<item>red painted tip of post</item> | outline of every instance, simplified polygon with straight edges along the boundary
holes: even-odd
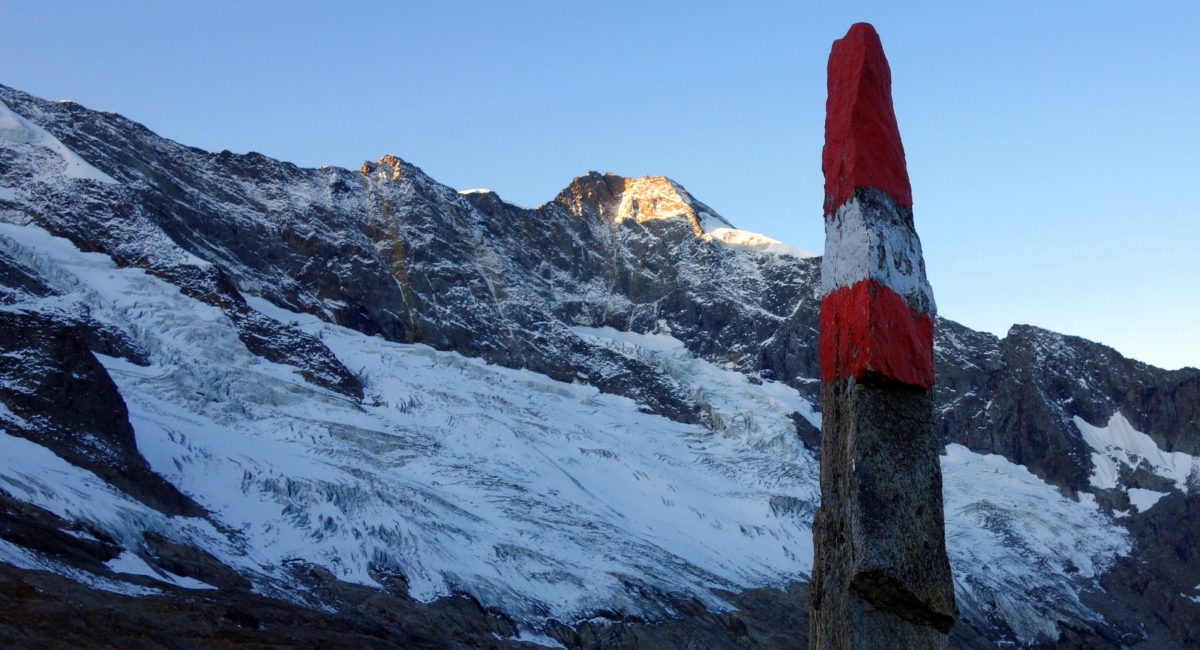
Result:
[[[874,187],[887,193],[899,206],[912,207],[912,197],[903,148],[892,103],[890,69],[877,33],[869,23],[855,23],[844,37],[834,42],[828,64],[828,90],[825,145],[822,156],[822,167],[825,177],[825,195],[824,214],[828,216],[851,197],[856,187]]]

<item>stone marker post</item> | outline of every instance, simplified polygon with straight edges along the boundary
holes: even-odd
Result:
[[[891,98],[890,69],[873,26],[859,22],[834,44],[829,58],[826,136],[822,159],[825,182],[826,243],[822,268],[819,347],[822,385],[821,505],[814,520],[815,567],[811,587],[810,649],[944,648],[956,613],[950,569],[945,548],[941,474],[930,392],[934,379],[932,340],[936,306],[926,278],[920,243],[913,224],[911,189]]]

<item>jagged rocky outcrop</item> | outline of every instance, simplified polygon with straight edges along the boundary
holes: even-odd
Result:
[[[138,622],[162,617],[180,638],[194,638],[188,622],[251,643],[285,636],[344,645],[506,645],[518,626],[571,647],[676,647],[683,638],[704,638],[706,647],[796,647],[803,644],[805,552],[757,557],[751,572],[666,531],[737,535],[739,552],[768,540],[805,538],[815,504],[812,454],[816,447],[817,301],[820,260],[761,236],[742,233],[669,179],[584,174],[542,207],[520,208],[487,191],[456,192],[393,156],[357,169],[304,169],[257,154],[210,153],[174,143],[121,116],[0,89],[0,313],[25,326],[7,349],[40,357],[111,416],[123,400],[134,431],[88,419],[87,430],[110,431],[114,452],[50,446],[59,429],[21,424],[67,418],[60,400],[20,407],[26,374],[5,366],[0,428],[35,447],[4,443],[48,467],[43,448],[90,472],[58,480],[116,504],[96,516],[54,509],[54,484],[6,474],[0,487],[8,493],[0,551],[26,564],[5,570],[3,590],[44,623],[62,611],[56,600],[31,593],[70,594],[74,580],[92,580],[75,597],[85,612],[124,617],[121,629],[135,636]],[[991,642],[1186,646],[1196,640],[1192,535],[1195,483],[1165,478],[1151,462],[1120,463],[1116,486],[1092,483],[1093,455],[1076,418],[1102,428],[1117,411],[1165,452],[1196,452],[1199,370],[1155,370],[1088,342],[1032,328],[1015,328],[1004,340],[938,319],[935,414],[951,465],[964,458],[1019,486],[1012,506],[1006,489],[948,502],[952,536],[976,531],[1007,554],[955,568],[964,616],[951,639],[964,648]],[[1104,544],[1080,536],[1076,563],[1046,560],[1056,547],[1026,534],[1051,524],[1020,520],[1029,493],[1079,516],[1071,524],[1102,526]],[[525,598],[536,589],[574,594],[605,590],[605,604],[561,621],[549,613],[554,598]],[[482,546],[495,576],[440,572],[428,558]],[[472,595],[476,604],[445,616],[431,590],[443,580]],[[256,564],[254,544],[298,532],[307,546]],[[253,526],[228,504],[280,505],[271,532]],[[646,450],[596,445],[592,421],[641,433],[614,440]],[[497,429],[513,432],[461,457],[443,456]],[[641,510],[678,529],[629,530]],[[155,475],[201,506],[171,505]],[[606,550],[567,560],[554,552],[575,543]],[[161,591],[104,602],[104,589]],[[521,534],[492,543],[487,536],[515,521]],[[614,538],[638,540],[625,557],[604,543]],[[538,410],[542,401],[570,398],[571,411]],[[688,502],[686,477],[711,490]],[[70,241],[77,251],[34,237],[43,231]],[[734,521],[761,505],[762,520]],[[1150,507],[1139,489],[1165,494]],[[307,464],[272,466],[295,455]]]

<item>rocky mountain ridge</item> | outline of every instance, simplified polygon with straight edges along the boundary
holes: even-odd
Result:
[[[386,347],[391,358],[456,365],[456,355],[547,377],[519,390],[562,391],[572,384],[602,390],[596,409],[661,436],[685,426],[716,495],[752,494],[772,519],[740,523],[749,549],[758,537],[804,540],[814,503],[809,481],[817,452],[814,404],[817,260],[765,237],[741,232],[670,179],[589,174],[576,179],[553,200],[532,210],[508,204],[491,192],[456,192],[392,155],[359,169],[303,169],[256,154],[209,153],[168,141],[119,115],[43,100],[0,86],[0,196],[3,351],[9,359],[0,381],[5,439],[34,442],[159,514],[206,519],[211,543],[184,544],[170,522],[122,540],[95,515],[74,519],[18,496],[17,476],[6,474],[5,562],[27,571],[50,566],[108,576],[108,564],[131,553],[154,570],[219,586],[220,598],[239,599],[247,589],[362,625],[345,590],[372,589],[415,600],[396,626],[445,616],[416,602],[460,592],[481,605],[441,641],[519,636],[578,647],[677,646],[678,635],[705,634],[705,647],[797,647],[798,591],[808,566],[797,558],[791,571],[764,546],[760,567],[715,570],[705,552],[681,552],[693,523],[658,532],[647,566],[610,568],[614,586],[588,586],[588,568],[529,543],[493,543],[521,572],[543,562],[544,588],[592,603],[591,615],[564,622],[553,605],[503,595],[522,591],[513,578],[453,578],[424,555],[378,553],[368,576],[344,582],[320,553],[269,570],[220,551],[240,521],[191,476],[200,462],[152,440],[166,404],[232,432],[278,419],[237,394],[248,385],[227,368],[293,368],[301,383],[285,381],[253,400],[334,404],[371,414],[388,402],[390,427],[404,429],[441,382],[390,384],[355,349],[376,337],[390,345],[428,345],[437,355]],[[936,407],[951,466],[1005,477],[993,495],[961,475],[959,496],[947,499],[948,534],[999,540],[992,557],[952,552],[964,617],[954,637],[961,646],[999,641],[1102,647],[1184,647],[1195,642],[1199,577],[1196,455],[1200,454],[1200,371],[1153,369],[1089,341],[1020,325],[1001,340],[942,319],[938,322]],[[1057,534],[1106,538],[1067,562],[1036,531],[1054,524],[1027,519],[1036,502],[1067,509],[1078,527]],[[250,495],[280,489],[283,518],[319,511],[299,475],[284,488],[254,478],[247,464],[242,486]],[[395,447],[359,423],[351,457]],[[89,276],[102,274],[160,307],[125,302]],[[605,485],[580,459],[562,466],[581,489]],[[415,458],[452,444],[414,437],[392,453]],[[667,476],[663,448],[646,451],[642,474]],[[424,508],[460,510],[498,483]],[[764,414],[748,412],[728,396],[771,401]],[[539,488],[498,470],[515,495]],[[413,509],[432,529],[455,520]],[[562,515],[564,534],[595,519]],[[92,537],[85,552],[70,546],[80,526]],[[213,324],[179,331],[169,315]],[[326,524],[308,522],[297,529],[318,537]],[[472,369],[502,386],[514,377]],[[70,241],[74,253],[28,229]],[[633,415],[602,394],[631,399]],[[330,497],[335,512],[354,510],[342,497]],[[342,479],[313,489],[338,495]],[[530,446],[531,454],[553,449],[550,439]],[[1018,484],[1028,500],[1004,501]],[[727,473],[743,484],[716,488]],[[713,597],[705,581],[734,596]],[[190,351],[224,341],[200,358]],[[552,494],[537,502],[557,511]],[[513,404],[514,393],[487,398]],[[36,580],[19,573],[10,586]],[[323,424],[310,435],[335,435]]]

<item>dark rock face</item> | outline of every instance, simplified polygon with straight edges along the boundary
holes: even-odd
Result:
[[[293,648],[465,650],[470,648],[531,650],[542,646],[497,638],[495,631],[505,629],[503,622],[465,598],[447,598],[427,607],[408,599],[336,582],[339,610],[334,614],[241,591],[210,591],[201,593],[173,590],[157,595],[132,597],[94,589],[48,572],[24,570],[0,564],[0,646],[19,648],[172,648],[217,647]]]
[[[799,650],[807,647],[807,586],[796,582],[785,589],[760,588],[727,595],[736,610],[714,614],[695,601],[675,603],[680,617],[658,622],[611,619],[601,623],[587,621],[571,626],[559,624],[551,627],[550,632],[553,638],[568,647],[586,650],[672,650],[678,648],[691,648],[711,650],[756,649]]]
[[[932,403],[926,390],[865,383],[849,380],[823,383],[822,476],[822,502],[813,524],[816,559],[812,585],[812,648],[864,648],[889,646],[917,648],[943,648],[956,615],[949,564],[946,556],[938,443],[932,434]]]
[[[1140,559],[1124,558],[1099,581],[1105,596],[1092,594],[1091,603],[1110,620],[1122,622],[1112,636],[1111,647],[1118,647],[1145,636],[1145,647],[1193,647],[1200,638],[1200,603],[1189,596],[1200,582],[1200,495],[1193,493],[1184,495],[1177,492],[1163,497],[1150,511],[1133,516],[1127,524],[1141,550]],[[1089,642],[1087,635],[1080,635],[1077,646],[1086,647]]]
[[[959,442],[976,451],[999,454],[1027,467],[1046,481],[1071,490],[1086,490],[1091,470],[1090,451],[1072,420],[1075,415],[1093,424],[1104,424],[1114,412],[1121,412],[1140,431],[1148,433],[1163,450],[1196,454],[1200,427],[1200,370],[1188,368],[1169,372],[1124,357],[1110,348],[1078,337],[1066,336],[1031,326],[1014,326],[1004,339],[972,331],[943,318],[937,326],[938,384],[935,390],[939,433],[946,442]]]

